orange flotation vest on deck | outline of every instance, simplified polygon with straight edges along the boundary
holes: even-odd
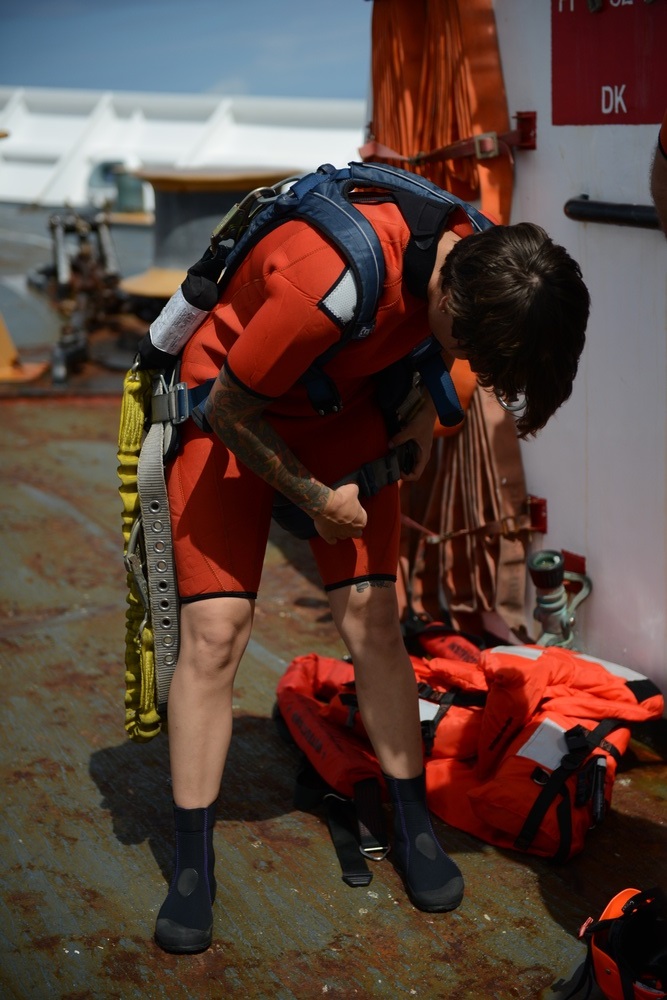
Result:
[[[630,724],[660,717],[664,709],[663,695],[651,680],[629,669],[558,647],[512,646],[481,651],[462,636],[452,636],[438,642],[439,655],[432,658],[410,655],[420,696],[428,802],[431,810],[445,822],[495,845],[564,861],[582,850],[588,831],[601,821],[610,806],[617,767],[630,741]],[[372,777],[382,782],[381,770],[358,714],[352,664],[312,653],[293,660],[277,686],[277,707],[292,738],[327,785],[343,796],[354,798],[356,785]]]

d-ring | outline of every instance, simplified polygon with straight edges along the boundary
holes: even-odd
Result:
[[[518,397],[511,401],[506,399],[500,394],[500,393],[495,392],[496,397],[500,405],[508,412],[515,414],[519,413],[525,410],[527,404],[524,396]]]

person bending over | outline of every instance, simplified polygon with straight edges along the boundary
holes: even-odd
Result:
[[[156,922],[155,941],[168,952],[196,952],[211,945],[215,889],[213,823],[232,730],[232,690],[239,662],[249,640],[276,490],[311,517],[316,534],[310,543],[337,628],[353,660],[361,716],[386,779],[394,811],[394,856],[412,903],[425,911],[448,911],[458,906],[465,892],[462,873],[434,836],[426,801],[417,690],[411,663],[402,641],[395,584],[400,528],[398,482],[360,500],[356,484],[331,485],[408,439],[415,442],[416,463],[402,478],[417,480],[429,459],[436,412],[428,395],[409,424],[393,434],[387,428],[376,389],[378,373],[403,358],[432,332],[446,362],[466,357],[482,385],[507,398],[525,396],[525,408],[517,423],[520,436],[534,435],[569,396],[584,343],[590,300],[577,263],[536,224],[497,226],[475,235],[464,211],[457,209],[415,273],[407,273],[408,228],[394,202],[359,205],[379,236],[387,267],[374,330],[366,339],[347,343],[326,367],[343,400],[339,411],[322,417],[313,410],[299,376],[341,336],[334,302],[347,263],[332,244],[302,221],[288,221],[265,236],[239,266],[216,307],[184,349],[181,376],[191,387],[217,376],[205,408],[212,433],[203,432],[190,419],[184,427],[181,446],[167,471],[175,560],[181,605],[181,645],[167,706],[176,845],[174,876]]]

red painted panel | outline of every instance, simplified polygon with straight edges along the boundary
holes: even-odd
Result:
[[[591,12],[588,0],[552,0],[552,121],[554,125],[659,124],[667,107],[667,0],[597,0],[600,9]]]

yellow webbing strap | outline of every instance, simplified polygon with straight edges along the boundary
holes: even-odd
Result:
[[[146,612],[139,587],[133,574],[128,571],[127,578],[128,594],[127,598],[125,648],[125,728],[130,738],[139,742],[148,741],[161,731],[161,720],[157,710],[153,635],[150,623],[146,620]],[[150,412],[152,385],[150,372],[130,370],[125,377],[120,419],[118,446],[118,475],[121,481],[119,492],[123,504],[122,527],[124,542],[124,555],[126,555],[133,526],[140,515],[137,473],[146,413]]]

